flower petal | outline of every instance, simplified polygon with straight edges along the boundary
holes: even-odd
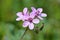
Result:
[[[35,18],[37,19],[33,19],[33,23],[38,24],[39,23],[39,19]]]
[[[38,8],[37,11],[41,13],[43,10],[42,8]]]
[[[29,29],[32,30],[34,29],[34,24],[32,23],[29,24]]]
[[[36,12],[36,9],[33,7],[31,7],[32,11]]]
[[[23,20],[21,18],[17,18],[16,21],[18,21]]]
[[[24,8],[23,11],[24,15],[25,14],[28,12],[28,8]]]
[[[27,22],[26,20],[23,24],[23,27],[27,27],[29,24],[28,20]]]
[[[20,16],[22,15],[22,12],[19,12],[15,15]]]
[[[37,17],[41,20],[42,20],[44,19],[40,16]]]
[[[43,17],[47,17],[47,14],[43,13],[41,13],[40,16]]]
[[[36,12],[31,12],[30,15],[31,18],[34,18],[36,14],[34,13]]]
[[[23,18],[24,20],[28,20],[29,16],[30,15],[24,15]]]

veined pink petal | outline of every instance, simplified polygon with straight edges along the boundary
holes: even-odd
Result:
[[[29,29],[32,30],[34,29],[34,24],[32,23],[29,24]]]
[[[31,7],[32,11],[36,12],[36,9],[33,7]]]
[[[27,27],[28,26],[30,22],[26,21],[25,22],[24,20],[23,27]]]
[[[24,8],[23,11],[24,14],[27,14],[28,10],[28,8]]]
[[[17,15],[18,16],[20,17],[22,14],[22,12],[18,12]]]
[[[28,20],[29,16],[30,15],[24,15],[23,18],[24,20]]]
[[[30,15],[31,18],[34,18],[36,14],[34,13],[36,12],[31,12]]]
[[[41,13],[43,10],[42,8],[38,8],[37,11]]]
[[[40,16],[43,17],[47,17],[47,14],[43,13],[41,13]]]
[[[15,20],[18,21],[23,20],[23,17],[22,12],[18,12],[17,14],[18,18]]]
[[[18,17],[16,20],[17,21],[23,20],[22,19]]]
[[[37,17],[41,20],[43,20],[43,18],[39,16]]]
[[[33,23],[38,24],[40,22],[39,19],[35,18],[37,19],[33,19]]]

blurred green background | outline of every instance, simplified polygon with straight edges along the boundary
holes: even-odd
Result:
[[[20,40],[20,39],[23,34],[25,29],[22,27],[22,21],[18,22],[16,21],[17,15],[16,17],[16,13],[22,11],[24,7],[25,7],[29,8],[30,11],[31,9],[30,8],[32,7],[32,6],[36,8],[43,8],[44,11],[42,11],[48,15],[49,16],[47,16],[45,21],[43,22],[45,22],[45,26],[42,31],[41,30],[38,34],[34,34],[34,32],[32,31],[27,31],[27,32],[24,36],[23,40],[60,40],[60,0],[0,0],[0,40]]]

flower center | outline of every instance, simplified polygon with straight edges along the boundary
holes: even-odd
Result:
[[[34,19],[30,18],[28,20],[29,22],[33,22],[31,21]]]
[[[34,14],[36,14],[35,16],[36,18],[39,14],[39,11],[38,11]]]

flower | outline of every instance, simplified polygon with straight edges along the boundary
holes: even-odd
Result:
[[[43,17],[46,17],[48,15],[44,13],[41,12],[44,10],[42,8],[38,8],[37,10],[34,7],[31,7],[32,10],[32,12],[29,13],[28,8],[25,8],[23,9],[23,12],[18,12],[17,15],[19,17],[16,19],[16,21],[19,21],[22,20],[23,21],[23,27],[29,27],[30,30],[33,30],[34,29],[34,24],[38,24],[40,21],[39,19],[43,20]],[[40,18],[38,19],[38,18]]]
[[[41,12],[44,10],[42,8],[38,8],[37,10],[33,7],[31,7],[32,11],[35,16],[36,17],[37,17],[42,20],[43,20],[43,17],[47,17],[47,14]]]
[[[29,17],[27,17],[28,15],[28,10],[29,9],[25,8],[24,7],[23,12],[19,12],[17,13],[18,19],[17,17],[16,21],[24,20],[23,21]]]
[[[37,24],[39,23],[39,19],[35,18],[34,20],[34,16],[31,12],[29,16],[28,15],[29,18],[28,19],[24,21],[23,26],[24,27],[29,27],[30,30],[33,30],[34,28],[34,23]],[[33,16],[32,17],[32,15],[33,15]]]

